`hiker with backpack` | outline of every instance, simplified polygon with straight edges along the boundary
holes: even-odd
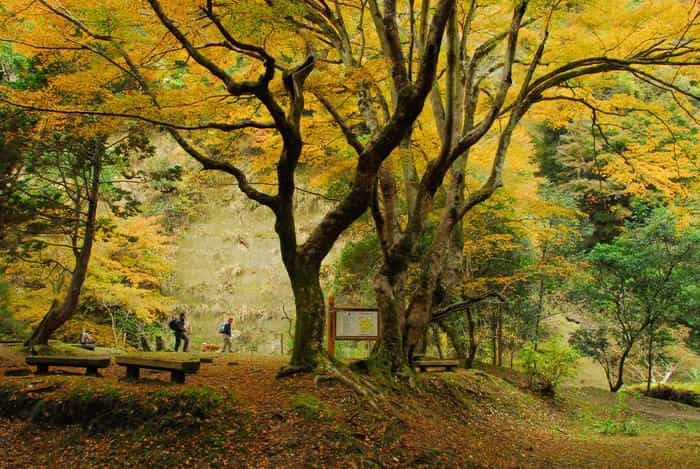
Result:
[[[181,340],[183,343],[183,352],[187,352],[189,344],[189,339],[186,334],[185,313],[183,312],[179,314],[179,319],[174,318],[169,322],[169,326],[171,330],[173,330],[175,337],[175,351],[178,351]]]
[[[219,352],[224,352],[226,351],[231,352],[232,340],[231,342],[232,332],[231,326],[234,318],[229,317],[227,321],[220,325],[219,331],[223,336],[224,343],[222,348]]]

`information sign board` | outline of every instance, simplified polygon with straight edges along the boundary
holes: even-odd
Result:
[[[335,311],[336,339],[374,339],[378,337],[379,331],[379,326],[378,313],[376,310],[372,311],[360,311],[336,309]]]

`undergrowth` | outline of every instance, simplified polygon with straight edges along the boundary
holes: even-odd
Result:
[[[324,402],[314,395],[304,393],[300,393],[290,397],[291,408],[300,415],[306,419],[313,420],[325,420],[330,418],[335,414]]]
[[[679,402],[700,408],[700,391],[697,390],[700,386],[691,384],[671,383],[666,384],[659,384],[651,386],[650,390],[647,394],[645,384],[635,385],[626,389],[629,391],[636,392],[640,392],[649,397],[672,401]]]
[[[107,385],[84,385],[45,395],[30,393],[13,383],[3,383],[0,387],[0,417],[26,419],[35,423],[55,425],[76,425],[97,432],[107,431],[117,428],[126,428],[148,432],[157,432],[167,429],[175,429],[180,432],[194,431],[222,420],[213,418],[218,416],[237,417],[230,420],[242,430],[245,418],[234,396],[220,394],[207,388],[168,389],[156,391],[145,398],[142,394],[125,392],[116,387]]]

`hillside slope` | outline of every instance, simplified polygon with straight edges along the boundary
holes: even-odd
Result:
[[[479,370],[463,370],[453,373],[434,373],[416,376],[414,386],[397,383],[376,399],[377,408],[344,385],[333,382],[315,384],[309,374],[276,381],[275,374],[283,362],[275,357],[231,355],[217,357],[212,364],[203,364],[199,374],[188,377],[186,386],[169,384],[167,373],[147,373],[136,383],[124,380],[122,367],[110,366],[101,379],[69,374],[54,374],[47,376],[4,377],[0,387],[2,415],[14,415],[14,419],[0,421],[0,467],[141,467],[145,464],[160,466],[233,467],[696,467],[700,466],[700,409],[652,399],[630,397],[621,406],[614,395],[591,388],[567,389],[559,400],[545,400],[517,388],[495,376]],[[638,436],[628,436],[623,430],[611,436],[602,433],[613,421],[630,422]],[[22,356],[3,350],[2,368],[15,366]]]

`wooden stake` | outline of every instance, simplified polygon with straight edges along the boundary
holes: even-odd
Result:
[[[328,331],[327,346],[327,350],[329,354],[332,358],[335,358],[335,349],[336,327],[336,316],[334,306],[334,298],[331,294],[328,299]]]

